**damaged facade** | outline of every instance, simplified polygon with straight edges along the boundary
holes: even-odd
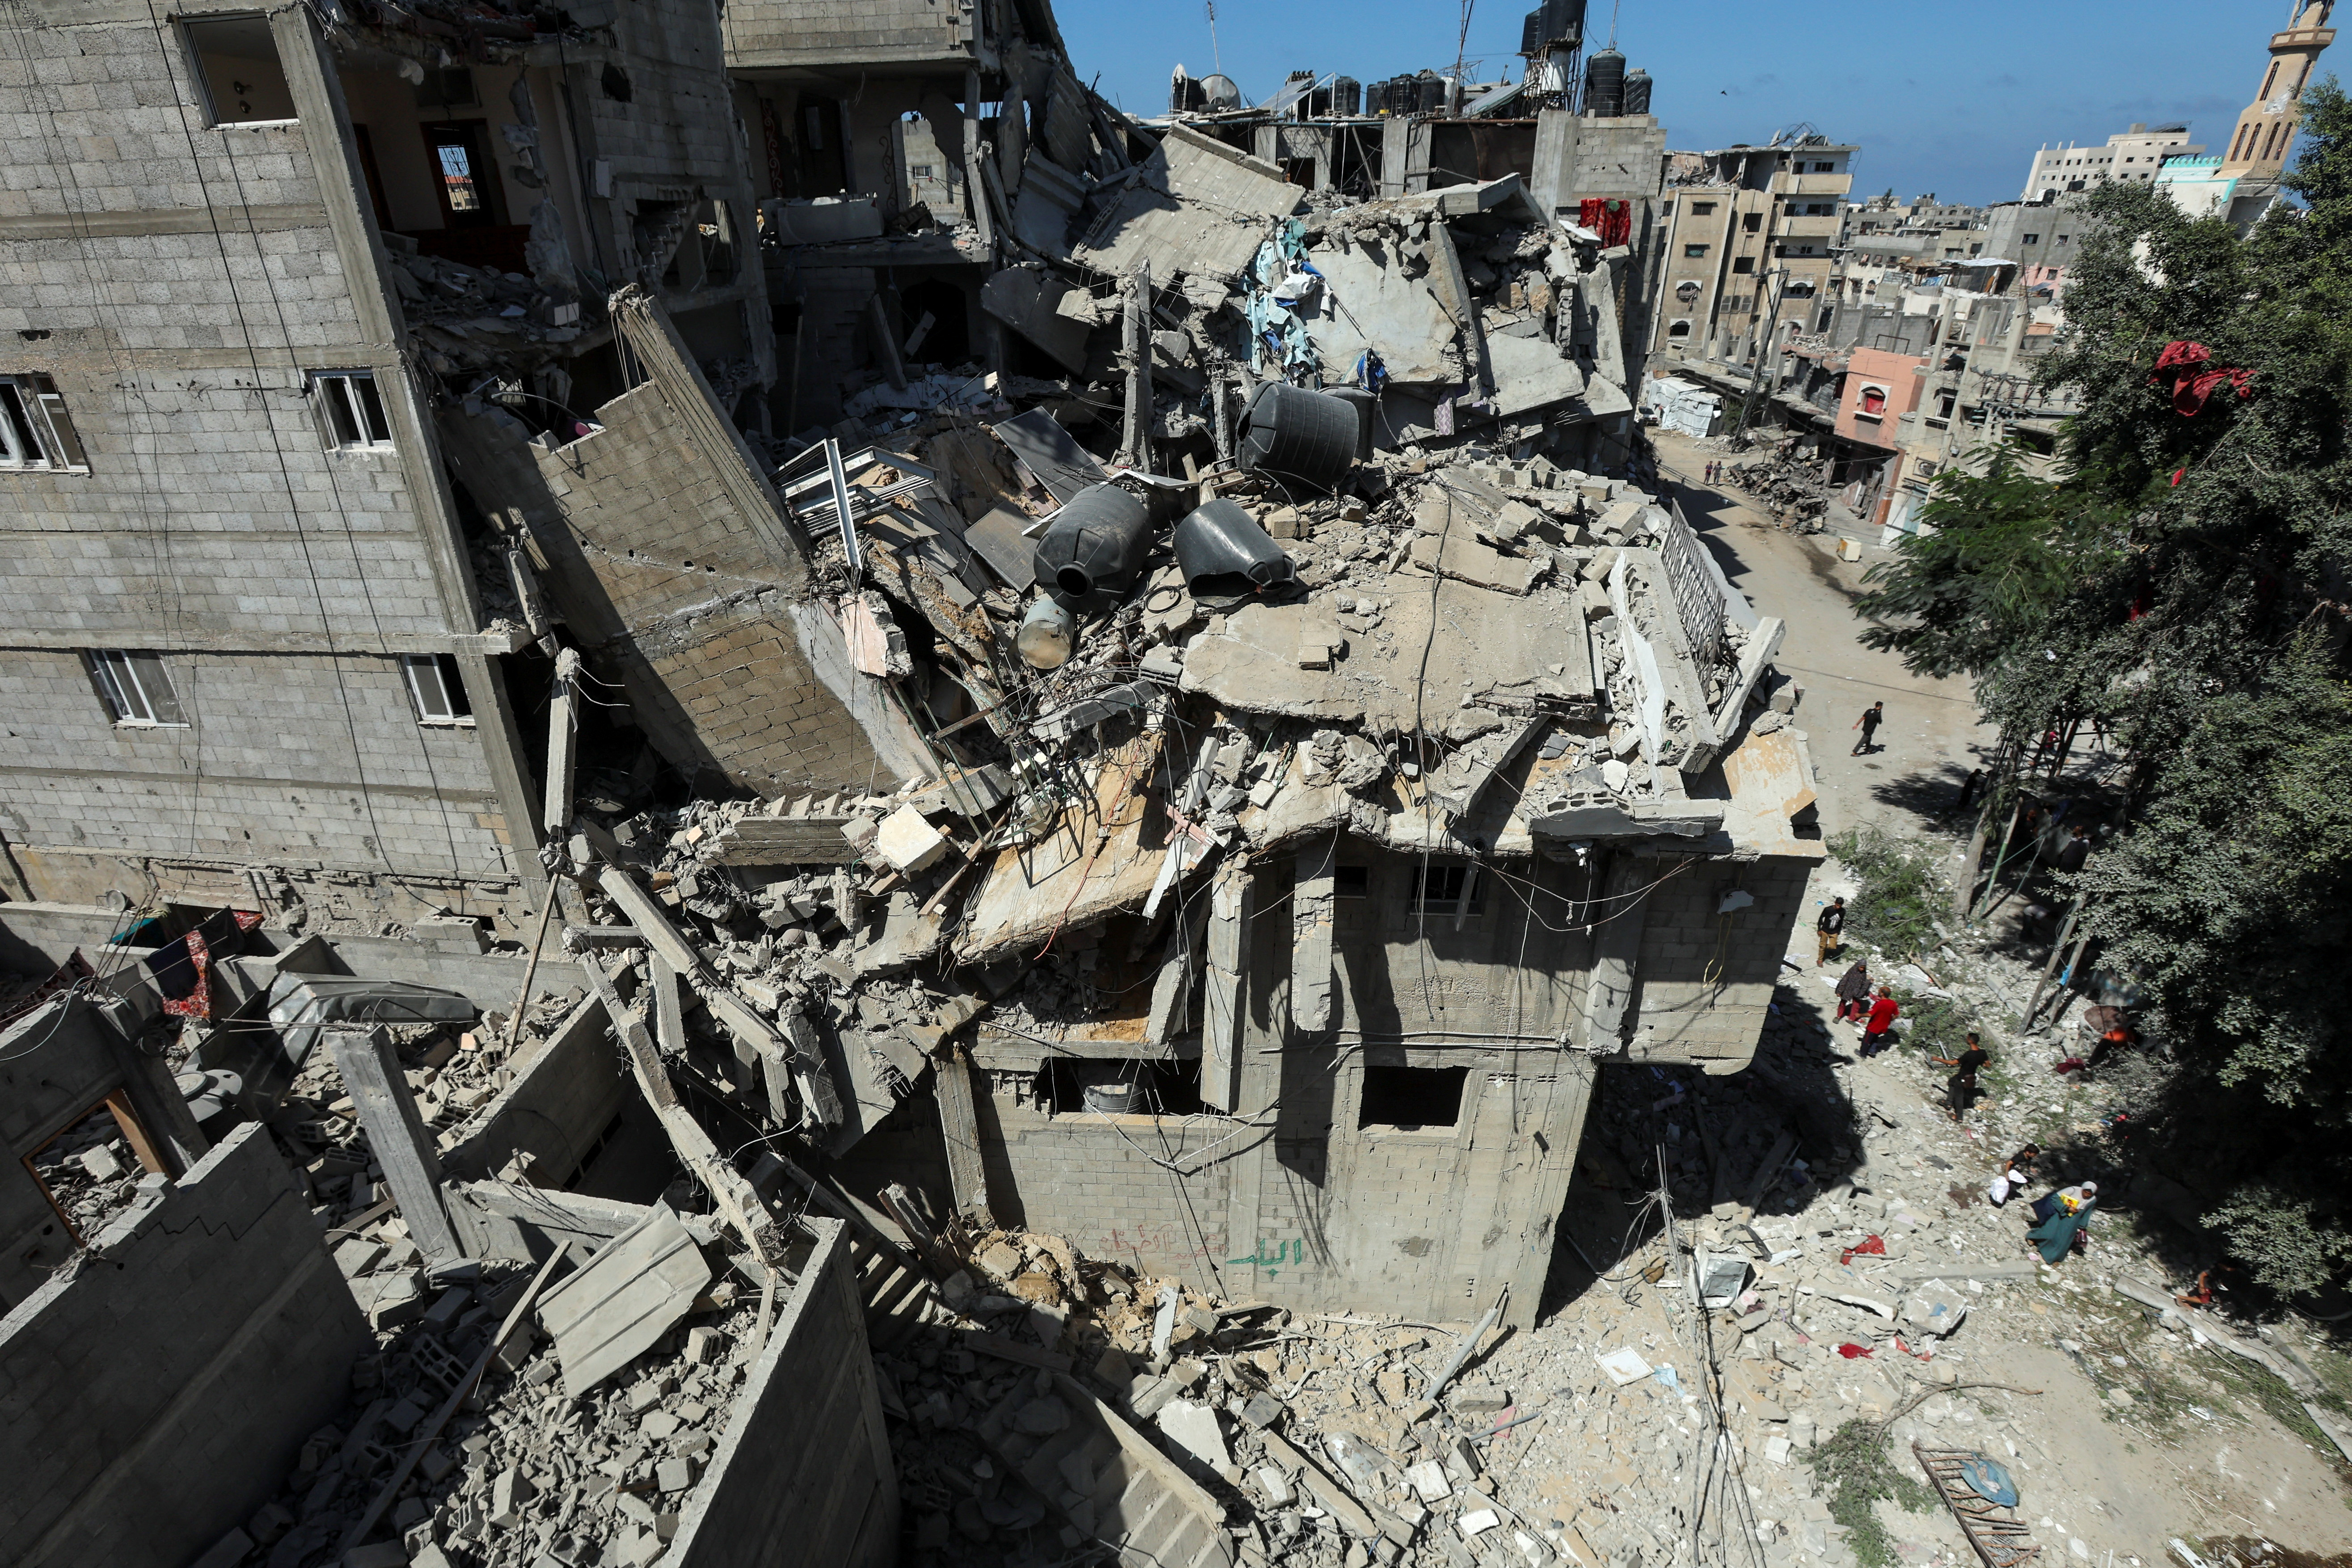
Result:
[[[60,0],[15,30],[42,68],[7,90],[26,145],[106,134],[161,166],[100,197],[65,178],[7,196],[0,247],[38,282],[12,308],[16,562],[5,663],[22,740],[5,779],[7,969],[39,985],[0,1052],[83,1059],[16,1118],[0,1363],[13,1373],[113,1279],[192,1241],[181,1208],[271,1215],[241,1234],[286,1280],[327,1280],[305,1366],[172,1529],[178,1557],[226,1565],[884,1563],[896,1552],[1034,1528],[1190,1563],[1249,1559],[1236,1503],[1132,1426],[1170,1405],[1169,1349],[1218,1335],[1221,1309],[1532,1323],[1601,1063],[1745,1067],[1820,845],[1808,757],[1772,668],[1781,625],[1738,595],[1674,505],[1653,499],[1630,416],[1662,135],[1652,120],[1538,105],[1533,170],[1377,195],[1306,189],[1211,126],[1132,121],[1082,85],[1043,4],[904,7],[347,8],[133,20]],[[252,1337],[220,1324],[96,1442],[82,1476],[0,1524],[14,1556],[66,1561],[153,1459],[128,1427],[185,1408]],[[902,1343],[967,1377],[951,1421],[864,1352]],[[1290,1473],[1359,1536],[1412,1545],[1311,1462]],[[974,1492],[939,1445],[978,1440],[1025,1481]],[[1622,192],[1570,172],[1622,132]]]

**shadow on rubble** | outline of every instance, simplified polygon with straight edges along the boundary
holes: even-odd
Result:
[[[1821,1194],[1848,1183],[1860,1164],[1860,1117],[1832,1068],[1849,1058],[1831,1028],[1831,992],[1783,973],[1753,1062],[1739,1074],[1713,1079],[1690,1067],[1611,1063],[1601,1069],[1538,1315],[1548,1318],[1597,1286],[1619,1294],[1643,1282],[1627,1262],[1658,1230],[1659,1156],[1664,1153],[1677,1225],[1716,1213],[1757,1223],[1804,1213]]]

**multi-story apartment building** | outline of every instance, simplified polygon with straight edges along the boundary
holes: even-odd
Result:
[[[1668,191],[1668,223],[1662,287],[1651,349],[1654,359],[1743,362],[1761,343],[1812,319],[1835,271],[1844,199],[1852,188],[1852,159],[1859,148],[1812,135],[1762,147],[1735,146],[1674,165],[1684,174]]]
[[[2189,125],[2183,123],[2157,125],[2135,122],[2127,131],[2110,136],[2105,145],[2045,144],[2036,154],[2021,199],[2030,204],[2068,194],[2091,191],[2111,183],[2152,183],[2167,157],[2200,155],[2205,147],[2189,142]]]
[[[571,635],[635,703],[590,734],[592,757],[626,773],[649,742],[688,773],[870,779],[877,758],[837,711],[847,678],[782,647],[718,694],[661,696],[651,688],[707,655],[743,665],[717,614],[634,639],[627,589],[595,574],[629,556],[583,509],[524,506],[552,485],[690,543],[692,461],[648,462],[680,447],[747,484],[765,483],[726,416],[757,429],[776,369],[742,137],[730,106],[716,9],[687,0],[573,6],[560,26],[525,5],[272,11],[194,0],[163,16],[77,0],[12,11],[0,108],[16,175],[0,193],[0,676],[13,742],[0,767],[0,879],[12,898],[310,910],[386,927],[451,915],[506,931],[540,902],[534,744],[557,645],[539,579],[570,594]],[[782,690],[805,700],[810,731],[832,725],[837,752],[815,762],[786,744],[748,760],[724,733],[735,704]],[[597,470],[640,476],[643,495],[592,494]],[[790,581],[783,542],[769,540],[760,572]],[[698,603],[714,593],[702,570],[674,569]]]

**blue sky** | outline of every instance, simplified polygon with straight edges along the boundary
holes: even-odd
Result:
[[[2037,147],[2063,141],[2100,142],[2134,122],[2189,121],[2194,138],[2217,151],[2261,84],[2269,35],[2289,20],[2288,0],[1980,0],[1966,8],[1825,0],[1784,9],[1744,0],[1622,0],[1616,25],[1620,49],[1657,80],[1654,107],[1677,150],[1768,142],[1777,130],[1807,121],[1835,141],[1857,142],[1855,195],[1936,193],[1946,201],[1981,203],[2018,198]],[[1425,68],[1451,69],[1461,20],[1457,6],[1423,0],[1224,0],[1215,27],[1223,68],[1254,102],[1274,91],[1291,69],[1340,72],[1368,82]],[[1164,112],[1170,70],[1180,61],[1196,77],[1214,68],[1203,0],[1056,0],[1065,37],[1082,73],[1098,73],[1097,89],[1133,113]],[[1466,54],[1486,63],[1473,78],[1517,77],[1520,23],[1532,0],[1480,0],[1472,16]],[[1591,0],[1587,28],[1594,48],[1608,39],[1611,0]],[[2352,73],[2352,37],[2321,62]]]

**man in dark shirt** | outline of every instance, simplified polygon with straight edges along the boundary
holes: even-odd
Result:
[[[1817,920],[1817,967],[1825,963],[1840,946],[1845,916],[1843,897],[1837,897],[1822,910]]]
[[[1884,720],[1884,704],[1883,700],[1864,711],[1854,727],[1861,731],[1861,737],[1850,755],[1859,755],[1874,749],[1874,732]]]
[[[1956,1122],[1959,1122],[1979,1091],[1977,1080],[1977,1072],[1990,1061],[1990,1056],[1979,1045],[1978,1033],[1971,1031],[1966,1037],[1966,1047],[1958,1058],[1935,1058],[1938,1065],[1953,1065],[1957,1070],[1948,1081],[1948,1105]]]

